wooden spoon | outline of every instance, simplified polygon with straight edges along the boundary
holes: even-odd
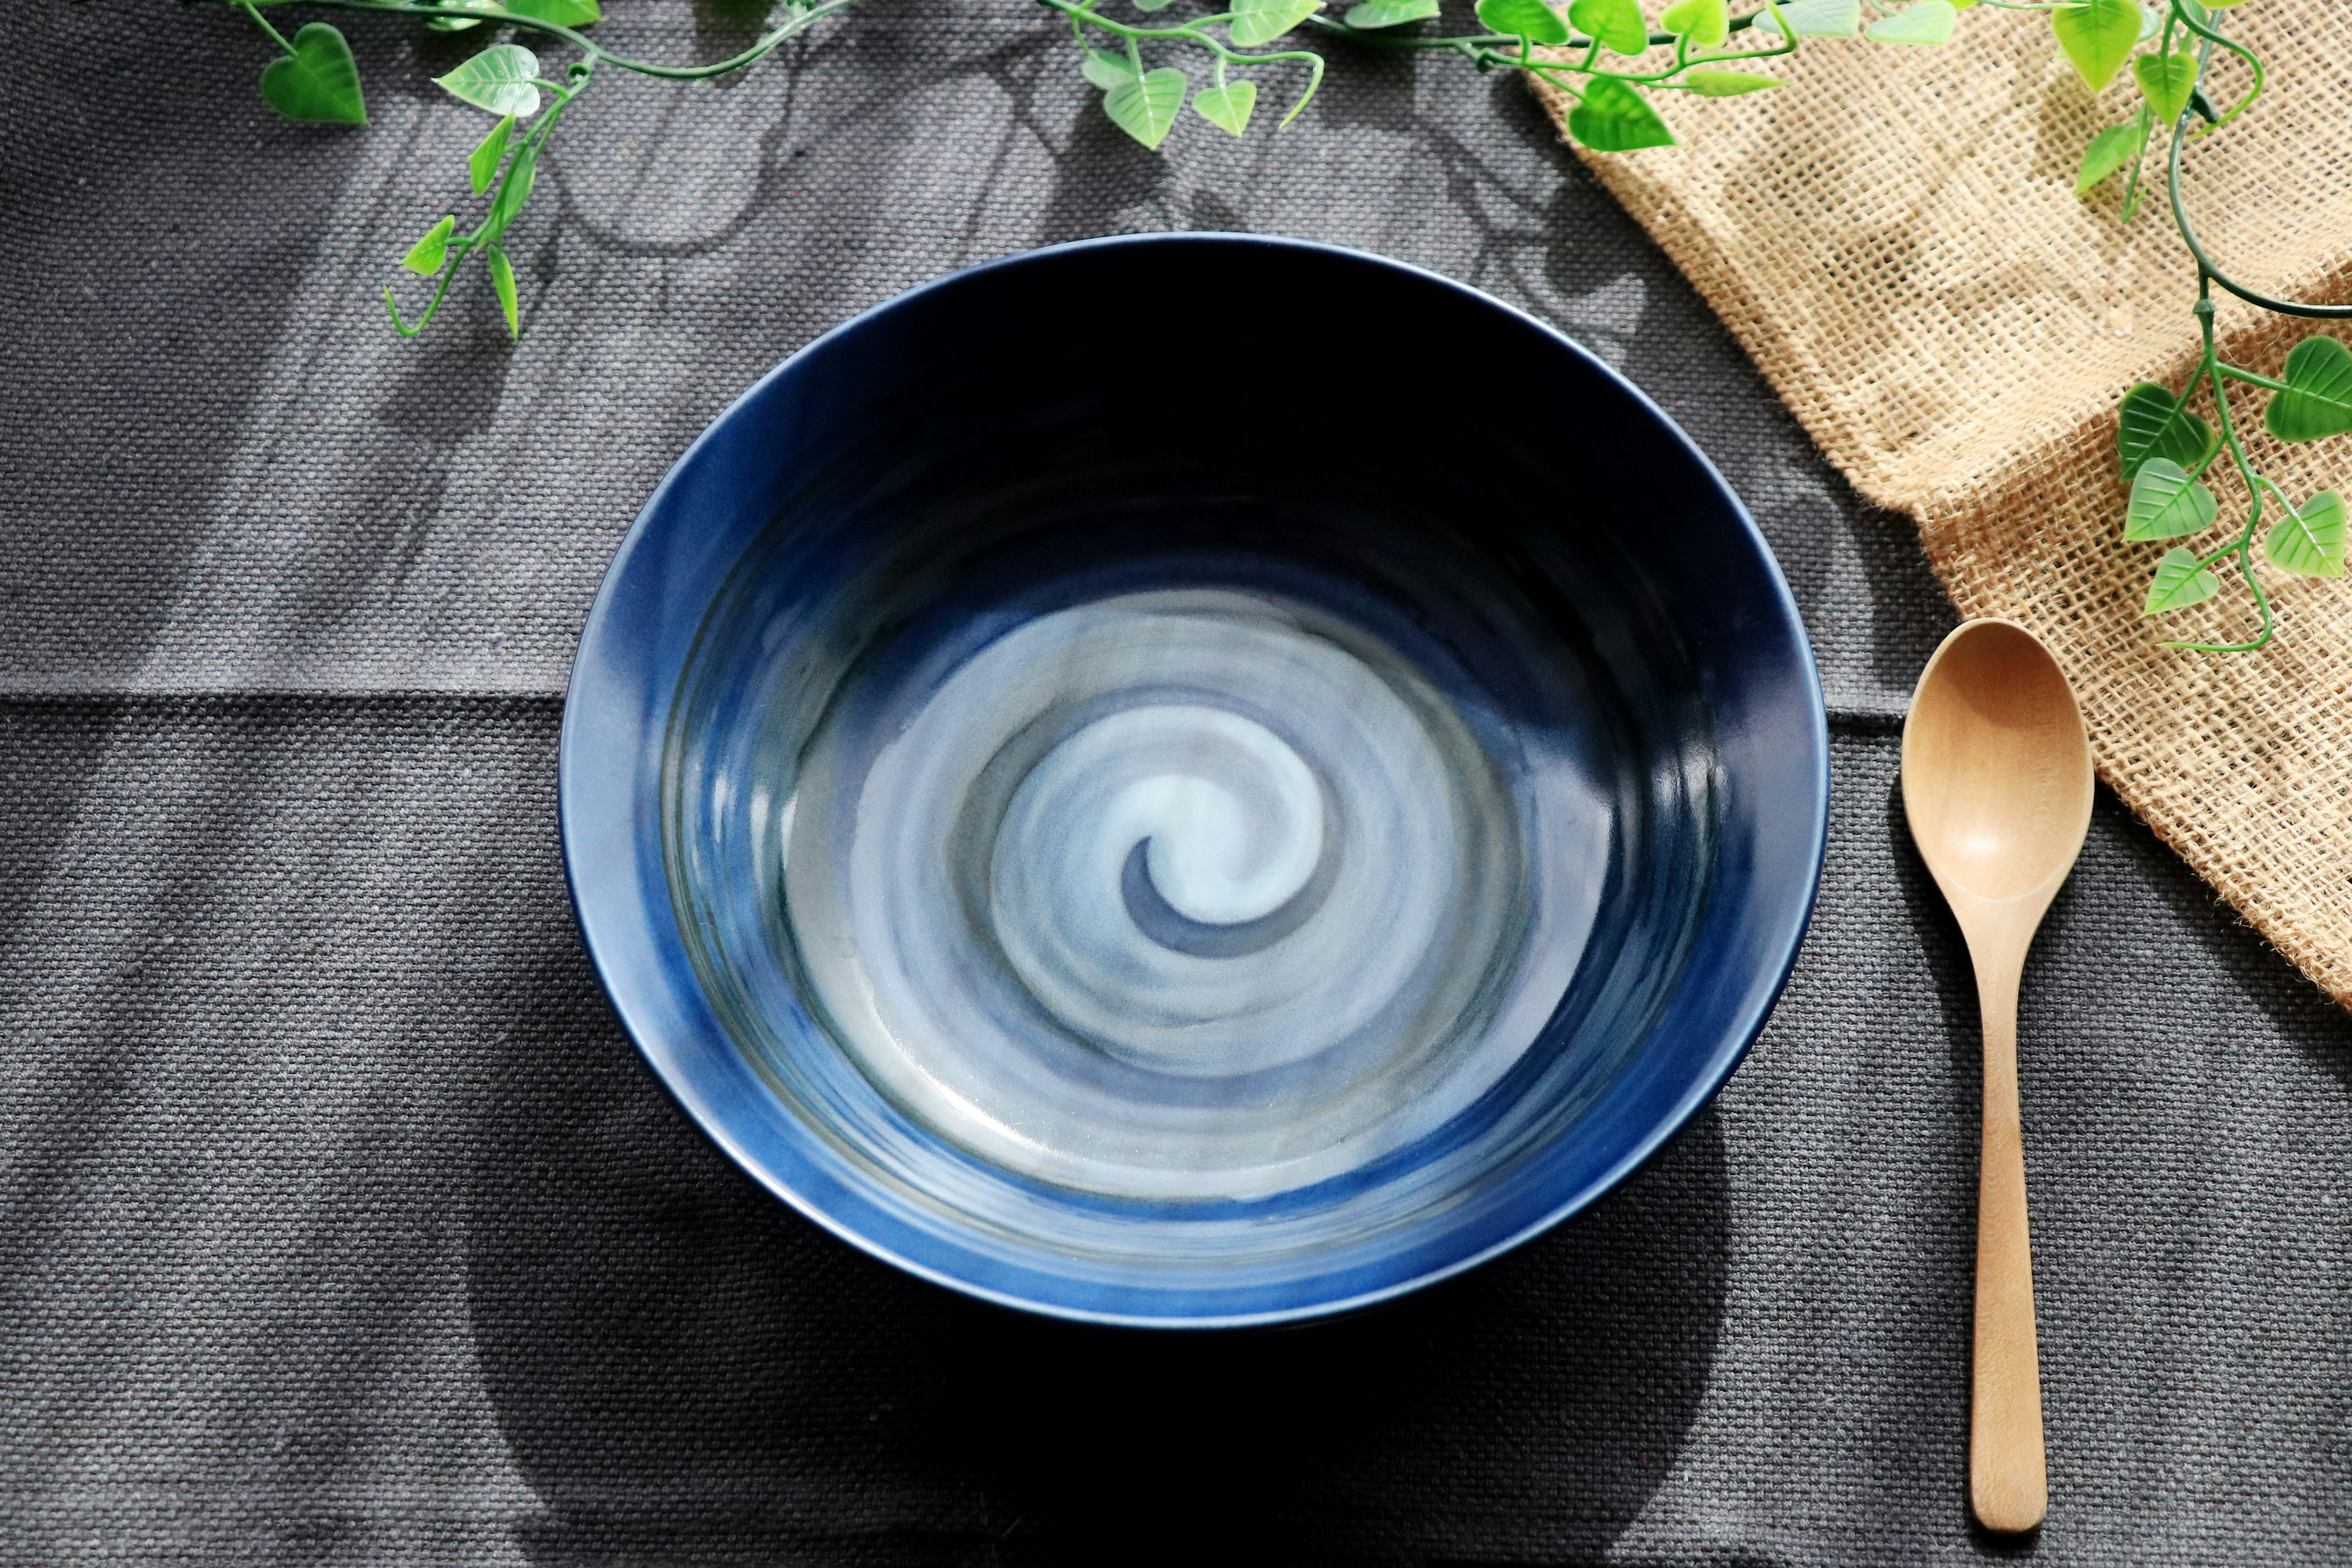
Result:
[[[1931,657],[1915,692],[1903,734],[1902,786],[1909,830],[1964,934],[1977,976],[1983,1037],[1983,1090],[1970,1456],[1970,1503],[1977,1519],[1990,1531],[2019,1533],[2037,1527],[2047,1510],[2047,1486],[2017,1074],[2016,1020],[2022,962],[2042,915],[2076,859],[2087,829],[2095,784],[2085,731],[2070,686],[2048,650],[2026,629],[2006,620],[1977,619],[1958,627]]]

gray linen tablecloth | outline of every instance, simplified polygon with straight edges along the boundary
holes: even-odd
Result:
[[[11,1563],[841,1563],[1188,1561],[1892,1564],[1961,1561],[2004,1549],[1969,1531],[1963,1489],[1977,1061],[1969,970],[1898,823],[1895,729],[1908,682],[1950,616],[1902,521],[1858,506],[1660,255],[1559,148],[1516,80],[1349,58],[1296,129],[1239,143],[1188,122],[1153,156],[1103,122],[1049,19],[1011,0],[877,5],[722,89],[601,79],[564,127],[518,249],[529,330],[509,350],[478,279],[424,342],[395,342],[373,300],[394,258],[455,198],[480,120],[426,84],[467,46],[348,15],[375,122],[362,133],[280,124],[253,91],[267,49],[232,13],[117,3],[18,9],[0,108],[0,1556]],[[1776,1022],[1717,1104],[1618,1195],[1517,1255],[1393,1310],[1311,1331],[1177,1340],[1077,1330],[984,1309],[869,1262],[766,1198],[701,1141],[640,1068],[584,964],[560,878],[551,799],[561,692],[574,637],[610,549],[684,443],[757,374],[841,317],[952,268],[1075,236],[1186,226],[1285,232],[1370,247],[1475,283],[1559,323],[1618,364],[1689,428],[1757,512],[1807,614],[1834,720],[1834,820],[1819,918]],[[2052,1563],[2341,1563],[2352,1558],[2352,1027],[2109,800],[2028,971],[2023,1065],[2053,1505],[2032,1554]],[[1095,300],[1106,339],[1189,352],[1246,325],[1268,374],[1322,334],[1380,330],[1287,301],[1265,319]],[[738,5],[621,11],[612,30],[680,59],[734,47],[751,24]]]

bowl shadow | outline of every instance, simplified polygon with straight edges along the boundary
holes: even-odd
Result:
[[[1727,1246],[1724,1133],[1711,1107],[1633,1177],[1592,1209],[1505,1258],[1400,1302],[1336,1321],[1257,1331],[1159,1332],[1087,1328],[993,1308],[912,1279],[840,1243],[772,1197],[726,1161],[655,1088],[574,958],[545,981],[583,1002],[509,1022],[507,1093],[488,1112],[472,1183],[468,1279],[477,1356],[515,1464],[542,1505],[517,1531],[526,1559],[550,1568],[620,1560],[1034,1563],[1276,1557],[1290,1563],[1585,1557],[1604,1551],[1643,1508],[1689,1438],[1724,1319]]]

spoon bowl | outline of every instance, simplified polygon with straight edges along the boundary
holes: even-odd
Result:
[[[2094,784],[2087,738],[2071,688],[2047,649],[2027,630],[2005,620],[1981,619],[1965,624],[1941,646],[1920,679],[1905,731],[1904,794],[1909,825],[1919,851],[1946,894],[1998,903],[2042,894],[2044,905],[2075,861],[2087,827]]]
[[[1916,690],[1903,736],[1902,786],[1910,832],[1962,930],[1977,975],[1983,1037],[1983,1100],[1970,1448],[1970,1501],[1977,1518],[1990,1531],[2017,1534],[2038,1527],[2047,1510],[2047,1488],[2016,1058],[2018,999],[2024,958],[2042,915],[2079,855],[2092,812],[2094,776],[2086,733],[2070,686],[2050,652],[2024,627],[1999,619],[1978,619],[1956,628],[1931,658]]]

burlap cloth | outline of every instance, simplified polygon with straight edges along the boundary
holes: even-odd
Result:
[[[2251,595],[2231,576],[2221,599],[2157,622],[2139,616],[2160,544],[2125,544],[2115,448],[2116,399],[2136,380],[2182,384],[2196,356],[2195,268],[2164,209],[2161,174],[2132,226],[2117,226],[2120,178],[2088,203],[2074,196],[2072,174],[2087,138],[2137,109],[2128,71],[2095,100],[2060,58],[2045,16],[1975,8],[1940,49],[1820,39],[1769,67],[1788,87],[1728,101],[1660,95],[1683,146],[1585,158],[1718,312],[1827,455],[1872,501],[1915,516],[1932,564],[1963,614],[2009,616],[2036,629],[2054,649],[2080,696],[2101,774],[2191,866],[2340,1004],[2352,1001],[2352,584],[2263,574],[2278,610],[2278,636],[2265,652],[2231,656],[2168,651],[2165,637],[2236,641],[2258,626]],[[2352,292],[2352,126],[2339,48],[2347,0],[2259,0],[2227,16],[2271,70],[2269,92],[2242,121],[2190,147],[2185,193],[2206,250],[2234,277],[2274,295],[2331,303]],[[2260,434],[2261,391],[2232,401],[2258,466],[2296,496],[2352,485],[2352,438],[2282,448]],[[2220,318],[2226,357],[2268,374],[2315,323],[2279,320],[2228,300]],[[2213,476],[2231,528],[2244,516],[2226,460]],[[2214,79],[2234,95],[2246,78],[2233,62]],[[1556,121],[1568,100],[1536,82]]]

